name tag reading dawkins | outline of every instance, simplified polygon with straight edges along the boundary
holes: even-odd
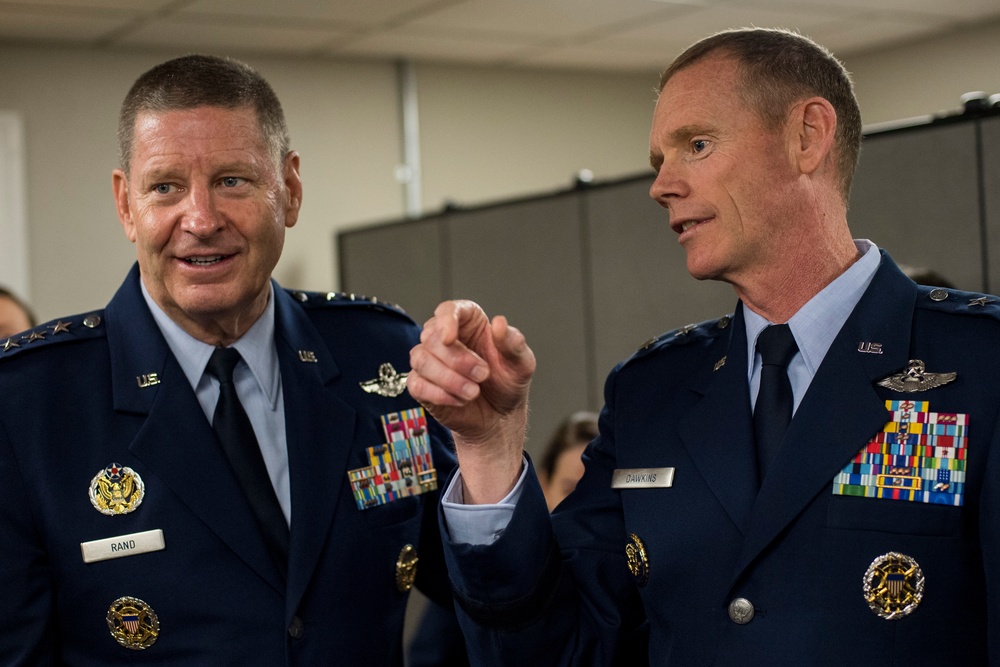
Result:
[[[165,548],[164,536],[161,529],[147,531],[87,542],[80,543],[84,563],[90,563],[161,550]]]
[[[612,488],[619,489],[664,488],[672,487],[675,468],[670,467],[662,468],[622,469],[614,470],[612,481]]]

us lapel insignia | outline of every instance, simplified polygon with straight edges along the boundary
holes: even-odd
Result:
[[[419,559],[417,552],[412,545],[407,544],[402,549],[397,559],[395,573],[395,578],[397,590],[402,593],[410,591],[414,583]]]
[[[113,638],[124,647],[134,650],[143,650],[153,645],[158,638],[160,627],[158,617],[148,604],[137,598],[126,596],[113,601],[106,616],[107,624]]]
[[[954,381],[957,376],[956,372],[935,373],[926,371],[924,362],[920,360],[910,360],[906,368],[903,372],[890,376],[879,381],[878,385],[898,392],[909,393],[921,392],[936,388]]]
[[[424,408],[416,408],[388,414],[380,417],[386,438],[385,444],[367,448],[368,466],[348,471],[348,477],[358,508],[363,510],[385,504],[409,496],[419,495],[437,488],[437,476],[433,461]]]
[[[378,369],[378,377],[365,381],[359,383],[363,390],[368,393],[372,393],[386,397],[397,397],[405,391],[406,387],[406,378],[409,373],[398,373],[394,368],[391,363],[382,363]]]
[[[863,581],[863,594],[873,613],[886,620],[898,620],[912,613],[922,600],[925,584],[924,575],[919,565],[912,557],[896,552],[889,552],[876,558],[867,569]]]
[[[927,401],[887,400],[886,407],[890,416],[882,431],[876,434],[868,442],[833,479],[832,495],[851,496],[955,506],[963,506],[966,479],[969,415],[962,413],[931,412]]]
[[[125,514],[132,512],[141,504],[144,496],[144,484],[140,476],[132,469],[112,462],[104,469],[98,472],[92,480],[89,489],[89,495],[92,505],[103,514],[111,516]]]

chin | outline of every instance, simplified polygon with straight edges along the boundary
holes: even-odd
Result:
[[[700,281],[709,280],[720,279],[721,271],[718,266],[704,262],[699,262],[689,257],[686,266],[689,274],[695,279]]]

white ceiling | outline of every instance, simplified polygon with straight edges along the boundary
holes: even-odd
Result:
[[[1000,0],[395,0],[0,0],[0,43],[70,44],[98,49],[149,48],[221,53],[260,54],[323,58],[410,59],[419,62],[448,62],[531,67],[566,67],[589,70],[658,71],[683,48],[700,37],[720,29],[750,25],[795,28],[843,56],[959,29],[963,26],[1000,18]]]

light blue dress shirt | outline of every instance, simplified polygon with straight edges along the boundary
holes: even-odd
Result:
[[[794,395],[794,411],[799,405],[829,348],[872,280],[880,264],[880,254],[875,244],[867,240],[854,240],[861,258],[800,308],[788,322],[799,349],[789,364],[788,372]],[[491,543],[497,539],[509,522],[524,484],[527,463],[512,492],[496,505],[463,505],[460,469],[444,493],[442,504],[449,534],[454,542],[478,545]],[[761,331],[772,323],[744,306],[748,359],[754,359],[748,370],[751,403],[754,405],[759,387],[761,360],[756,351],[756,341]]]
[[[270,478],[286,521],[290,524],[291,504],[284,407],[279,364],[274,338],[275,328],[275,311],[273,286],[269,286],[268,303],[264,312],[245,334],[231,346],[239,350],[242,360],[234,370],[234,381],[239,398],[251,422]],[[194,390],[206,417],[211,424],[219,394],[219,381],[204,370],[215,347],[192,337],[165,314],[150,296],[144,284],[140,281],[143,296],[160,330]]]

